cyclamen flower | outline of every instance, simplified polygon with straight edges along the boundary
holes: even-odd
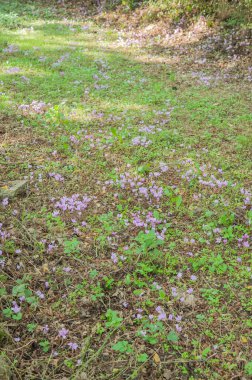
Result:
[[[17,108],[21,111],[26,115],[30,113],[42,114],[45,113],[45,112],[50,105],[51,104],[47,104],[41,101],[37,101],[35,100],[31,102],[33,103],[27,104],[22,104]]]
[[[58,336],[64,339],[66,338],[69,332],[70,331],[64,328],[63,328],[59,330]]]
[[[178,332],[181,332],[182,330],[181,325],[180,327],[177,323],[175,326],[175,327]]]
[[[44,334],[47,334],[49,330],[49,329],[48,325],[44,325],[46,326],[43,326],[42,331]]]
[[[63,182],[64,181],[64,177],[57,173],[49,173],[49,177],[53,178],[57,181]]]
[[[71,270],[71,268],[69,267],[64,267],[63,270],[64,272],[69,273]]]
[[[152,284],[156,290],[161,290],[162,288],[157,282],[153,282],[153,284]]]
[[[75,349],[76,351],[78,347],[79,347],[77,343],[69,342],[68,345],[74,352]]]
[[[166,314],[161,306],[158,306],[156,309],[156,310],[158,313],[158,320],[166,320]]]
[[[8,45],[8,47],[4,49],[3,50],[4,53],[14,53],[19,51],[19,47],[15,45]]]
[[[21,310],[21,306],[20,308],[14,300],[13,305],[14,306],[10,309],[15,313],[19,313]]]
[[[177,289],[173,287],[171,288],[172,292],[172,296],[175,297],[177,296]]]
[[[118,261],[118,259],[116,253],[112,253],[111,256],[111,260],[114,261],[112,262],[116,264]]]
[[[45,297],[45,296],[39,289],[37,292],[36,290],[36,294],[40,299],[44,299]]]
[[[55,208],[58,209],[59,209],[63,211],[69,211],[71,212],[76,211],[80,211],[80,212],[86,209],[88,205],[88,204],[92,199],[92,198],[85,195],[84,195],[81,199],[79,194],[74,194],[70,197],[63,196],[57,203],[56,201]]]
[[[148,139],[144,136],[145,137],[138,136],[133,139],[132,140],[132,144],[136,146],[136,145],[141,146],[148,147],[152,142],[153,141],[147,140]]]
[[[2,201],[2,204],[4,207],[8,205],[9,201],[8,202],[8,198],[4,198]]]
[[[6,73],[11,74],[19,73],[20,72],[20,68],[16,67],[12,67],[14,68],[7,69],[6,72]]]

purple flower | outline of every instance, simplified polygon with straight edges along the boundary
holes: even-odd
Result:
[[[152,284],[156,290],[161,290],[162,288],[157,282],[153,282],[153,284]]]
[[[20,72],[20,68],[16,67],[13,67],[8,69],[7,68],[6,73],[11,74],[15,74]]]
[[[63,328],[59,330],[58,336],[64,339],[67,337],[69,330],[68,330],[64,328]]]
[[[14,300],[13,305],[13,307],[11,309],[13,312],[17,314],[18,313],[21,311],[21,306],[20,308]]]
[[[159,312],[158,319],[158,320],[162,320],[160,321],[165,320],[166,320],[166,314],[163,310],[160,314]]]
[[[39,289],[37,292],[36,290],[36,294],[40,299],[44,299],[45,297],[44,293],[42,293]]]
[[[171,288],[172,292],[172,296],[175,297],[177,296],[177,289],[174,287]]]
[[[63,270],[64,272],[69,273],[71,270],[71,268],[69,267],[64,267]]]
[[[166,320],[166,314],[161,306],[158,306],[156,309],[156,310],[158,313],[158,320]]]
[[[9,201],[8,202],[8,198],[4,198],[2,201],[2,204],[4,207],[8,205]]]
[[[79,347],[77,343],[69,342],[68,345],[74,352],[75,349],[76,351],[78,347]]]
[[[190,278],[192,281],[196,281],[197,280],[197,276],[193,275],[192,274]]]
[[[111,256],[111,260],[114,261],[112,262],[116,264],[118,261],[118,259],[116,253],[112,253]]]
[[[182,329],[177,323],[175,326],[177,331],[180,332],[182,331]]]
[[[43,326],[42,331],[44,334],[47,334],[49,330],[49,329],[48,325],[44,325],[46,326]]]

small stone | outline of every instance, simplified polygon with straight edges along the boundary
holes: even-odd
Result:
[[[194,295],[190,294],[185,294],[184,299],[184,304],[187,306],[194,307],[196,304],[196,299]]]
[[[172,374],[171,370],[167,369],[165,369],[163,373],[163,378],[164,380],[168,380],[172,379]]]
[[[186,292],[184,292],[180,291],[179,293],[178,291],[178,296],[183,299],[182,304],[187,307],[195,307],[196,303],[196,298],[193,294],[189,294]]]
[[[88,380],[88,376],[86,372],[84,372],[80,373],[78,376],[77,374],[76,380]]]
[[[14,181],[11,181],[0,187],[0,199],[8,198],[9,199],[13,198],[19,195],[25,194],[27,187],[28,182],[25,180],[18,180]]]

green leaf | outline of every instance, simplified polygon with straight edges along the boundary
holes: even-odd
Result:
[[[3,310],[3,313],[5,317],[10,318],[11,317],[13,313],[11,309],[12,308],[7,308]]]
[[[252,375],[252,361],[248,362],[245,366],[245,370],[246,374],[251,375]]]
[[[176,196],[176,202],[175,200],[176,206],[178,209],[182,203],[182,197],[180,194],[177,198]]]
[[[172,330],[172,332],[171,330],[167,336],[168,341],[173,342],[178,342],[179,338],[176,332]]]
[[[39,344],[42,349],[43,352],[47,353],[50,349],[50,344],[48,340],[44,340],[39,343]]]
[[[26,291],[26,285],[28,284],[19,284],[21,285],[17,285],[13,287],[12,291],[12,295],[15,296],[20,296],[24,295],[25,289]]]
[[[133,352],[133,350],[131,346],[128,342],[129,341],[120,341],[118,342],[113,346],[112,347],[113,350],[118,351],[122,353],[129,353]]]
[[[204,358],[206,358],[208,354],[211,350],[211,349],[212,348],[208,347],[202,351],[201,356]]]
[[[119,327],[123,319],[119,317],[118,318],[117,312],[110,309],[109,309],[106,314],[107,321],[106,323],[106,327],[110,327],[114,328]]]
[[[3,287],[4,288],[0,288],[0,297],[1,297],[7,294],[7,292],[5,288]]]
[[[143,363],[147,361],[148,359],[148,355],[145,353],[138,355],[137,360],[139,363]]]
[[[17,320],[21,320],[22,318],[22,313],[20,312],[16,314],[14,314],[12,315],[12,319]]]
[[[79,242],[76,238],[74,239],[65,241],[64,244],[64,253],[69,254],[79,252]]]
[[[35,323],[29,323],[31,324],[27,324],[27,330],[30,332],[34,332],[35,328],[36,330],[37,324]]]

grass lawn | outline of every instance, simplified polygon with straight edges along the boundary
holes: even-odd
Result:
[[[48,380],[65,379],[85,380],[126,379],[130,380],[207,379],[249,379],[252,374],[251,227],[251,83],[246,75],[230,78],[206,65],[195,72],[183,66],[184,62],[168,63],[169,56],[163,52],[154,52],[152,46],[141,46],[125,33],[100,26],[91,20],[70,19],[67,14],[57,15],[53,7],[0,0],[0,187],[7,191],[10,181],[26,179],[27,193],[13,198],[2,197],[0,201],[1,304],[2,310],[0,329],[0,379]]]

